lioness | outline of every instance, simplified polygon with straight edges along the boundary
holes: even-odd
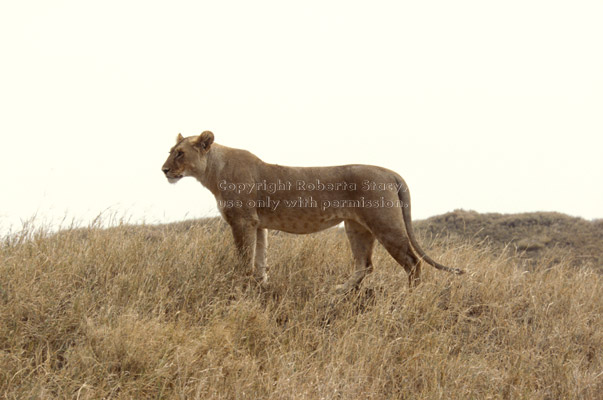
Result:
[[[267,281],[266,264],[267,228],[298,234],[317,232],[343,222],[355,261],[355,272],[344,284],[337,286],[337,292],[346,292],[356,287],[373,268],[371,258],[376,238],[397,262],[404,267],[409,276],[409,286],[414,286],[420,282],[420,259],[424,260],[438,269],[458,274],[464,271],[439,264],[426,255],[419,245],[412,230],[409,193],[405,182],[397,173],[381,167],[365,165],[349,165],[325,167],[291,167],[266,163],[248,151],[228,147],[214,143],[214,133],[205,130],[201,135],[184,138],[180,133],[162,169],[169,182],[174,183],[186,176],[192,176],[212,192],[216,198],[220,212],[230,226],[243,267],[254,272],[254,277],[262,284]]]

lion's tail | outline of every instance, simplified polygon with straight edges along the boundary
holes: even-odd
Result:
[[[448,267],[437,262],[432,259],[422,250],[415,237],[412,226],[411,217],[411,211],[410,196],[408,188],[406,184],[402,178],[396,176],[396,181],[400,189],[398,192],[398,196],[402,204],[401,205],[403,217],[407,233],[413,248],[418,253],[421,258],[434,267],[441,270],[460,275],[464,273],[464,271],[460,269]]]

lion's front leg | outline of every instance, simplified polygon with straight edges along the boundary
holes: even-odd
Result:
[[[242,270],[251,272],[253,269],[253,263],[255,256],[256,242],[257,238],[256,229],[253,225],[245,222],[237,222],[231,224],[231,227],[235,245],[240,258],[240,266]]]
[[[267,229],[257,229],[256,251],[255,254],[255,273],[254,273],[256,280],[262,283],[267,283],[267,275],[266,271],[267,267],[266,263],[267,257]]]
[[[265,242],[266,244],[265,230],[257,229],[254,224],[246,221],[239,221],[231,225],[234,240],[240,259],[240,268],[247,273],[253,273],[256,280],[263,284],[266,280],[265,263]],[[254,261],[257,268],[254,270]],[[260,252],[256,252],[259,247]],[[264,231],[264,233],[259,232]]]

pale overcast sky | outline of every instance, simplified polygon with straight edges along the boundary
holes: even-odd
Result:
[[[599,1],[336,1],[108,1],[79,1],[5,1],[0,4],[0,154],[4,167],[0,203],[0,232],[37,213],[39,221],[53,221],[64,216],[85,223],[102,211],[152,223],[217,214],[213,196],[192,178],[170,186],[159,170],[178,132],[188,136],[212,129],[219,144],[248,149],[267,162],[295,165],[379,164],[399,172],[410,186],[414,218],[419,219],[461,208],[487,212],[557,211],[590,219],[603,217],[603,2]]]

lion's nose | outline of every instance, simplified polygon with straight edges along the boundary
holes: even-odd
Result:
[[[170,169],[166,167],[163,167],[162,170],[164,173],[165,174],[167,175]]]

